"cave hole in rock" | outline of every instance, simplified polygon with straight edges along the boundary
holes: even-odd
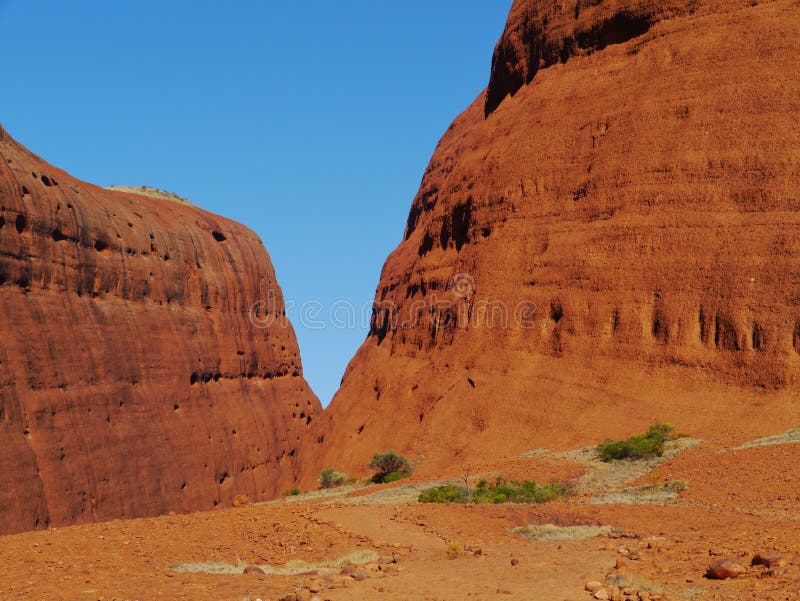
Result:
[[[418,253],[419,256],[423,256],[432,250],[434,245],[434,238],[429,234],[431,233],[426,233],[424,236],[419,248]]]
[[[215,230],[211,232],[213,237],[217,242],[222,242],[226,240],[227,239],[225,235],[221,232],[217,230]]]
[[[18,214],[15,221],[15,226],[18,233],[23,233],[27,226],[27,217],[23,214]]]
[[[550,317],[555,323],[559,323],[563,317],[564,311],[561,301],[558,299],[552,299],[550,305]]]
[[[99,239],[94,242],[94,247],[97,252],[103,252],[108,250],[109,246],[109,245],[106,241]]]
[[[465,202],[455,207],[452,212],[451,219],[451,236],[455,245],[458,252],[465,244],[469,242],[469,230],[472,219],[472,197]]]
[[[738,334],[734,325],[730,320],[717,314],[715,321],[715,344],[717,348],[721,350],[736,351],[741,350]]]
[[[752,346],[754,350],[764,350],[766,347],[766,343],[764,330],[762,326],[757,323],[753,323],[752,332]]]
[[[59,229],[57,228],[52,231],[52,236],[53,240],[57,242],[64,241],[70,239]]]

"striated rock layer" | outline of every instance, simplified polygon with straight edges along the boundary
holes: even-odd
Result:
[[[386,261],[377,291],[371,332],[348,368],[341,388],[310,440],[322,453],[310,472],[326,464],[359,470],[376,450],[393,446],[419,460],[421,468],[537,448],[596,443],[609,435],[630,434],[655,419],[673,420],[681,429],[703,436],[777,430],[800,419],[796,396],[800,370],[800,62],[800,8],[796,2],[594,0],[516,0],[494,56],[489,87],[451,126],[438,145],[411,208],[403,241]]]
[[[109,191],[77,180],[27,151],[0,129],[0,484],[0,533],[97,520],[209,508],[230,503],[237,493],[254,498],[271,496],[295,476],[297,441],[321,408],[304,379],[294,333],[284,316],[283,301],[269,257],[257,235],[241,225],[187,205],[128,192]]]

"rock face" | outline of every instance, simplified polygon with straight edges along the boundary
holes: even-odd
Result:
[[[304,380],[294,332],[285,318],[282,298],[269,257],[257,236],[245,227],[191,206],[127,192],[108,191],[77,180],[27,151],[0,129],[0,474],[0,533],[87,521],[210,508],[230,503],[238,493],[254,499],[272,495],[295,476],[297,440],[320,411],[320,404]]]
[[[489,86],[452,125],[439,143],[411,207],[403,240],[385,264],[377,291],[370,334],[346,371],[342,386],[310,442],[322,448],[320,463],[358,470],[375,451],[392,446],[419,459],[421,468],[537,448],[596,443],[606,436],[630,434],[655,419],[669,420],[699,435],[790,425],[800,414],[793,398],[800,361],[800,100],[800,11],[796,2],[592,0],[516,0],[494,56]]]

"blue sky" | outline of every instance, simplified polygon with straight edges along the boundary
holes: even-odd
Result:
[[[344,302],[360,309],[371,302],[385,257],[400,242],[410,204],[439,136],[487,84],[492,50],[502,31],[512,0],[409,0],[394,2],[355,0],[257,1],[157,0],[118,1],[101,0],[0,0],[0,51],[4,59],[0,122],[15,138],[52,163],[83,179],[102,185],[148,185],[176,192],[206,209],[244,223],[260,235],[270,253],[298,335],[306,378],[325,405],[338,387],[344,369],[367,333],[360,317],[354,327],[329,322],[332,309],[345,318]],[[308,319],[308,306],[321,308],[316,318]]]

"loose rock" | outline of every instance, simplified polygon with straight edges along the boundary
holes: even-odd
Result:
[[[746,572],[746,568],[743,567],[736,558],[726,558],[728,559],[719,560],[712,563],[707,567],[706,577],[710,579],[722,580],[731,578],[735,578]]]

